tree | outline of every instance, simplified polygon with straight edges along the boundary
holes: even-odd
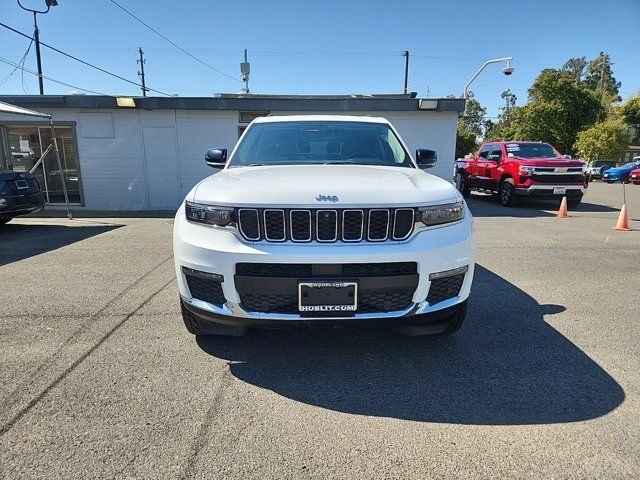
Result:
[[[575,148],[581,158],[586,160],[609,159],[614,159],[618,158],[628,144],[630,138],[626,133],[627,127],[624,121],[620,120],[611,120],[598,123],[583,131],[578,134],[575,144]]]
[[[469,92],[466,99],[466,111],[458,118],[456,144],[456,158],[460,158],[467,154],[475,151],[478,145],[478,138],[482,136],[487,127],[487,122],[485,119],[486,110],[474,96],[472,92]],[[455,98],[455,95],[449,95],[449,98]]]
[[[477,148],[478,144],[477,142],[477,138],[475,133],[461,126],[459,121],[458,126],[456,141],[456,146],[455,157],[458,158],[464,157],[467,154],[474,152]]]
[[[621,117],[628,126],[633,127],[635,133],[632,139],[633,142],[640,142],[640,92],[633,97],[630,98],[621,105],[615,109],[615,113]]]
[[[578,133],[596,122],[603,110],[597,95],[580,84],[576,84],[574,77],[569,72],[553,69],[545,69],[538,76],[529,90],[529,102],[524,107],[515,107],[512,113],[509,127],[503,127],[503,134],[507,135],[513,140],[537,140],[551,143],[564,153],[569,152],[575,142]]]
[[[492,122],[488,121],[485,126],[485,141],[511,140],[511,129],[510,131],[511,122],[516,106],[517,96],[508,89],[501,93],[501,97],[505,102],[505,106],[500,108],[497,122]]]
[[[614,99],[614,101],[620,101],[619,90],[621,86],[621,82],[617,82],[612,73],[612,63],[608,54],[604,52],[600,52],[599,56],[594,60],[590,61],[586,67],[585,77],[583,83],[586,87],[601,94],[601,96],[606,94]]]
[[[486,114],[486,108],[482,107],[479,101],[475,99],[473,93],[469,91],[466,101],[466,110],[461,116],[459,120],[463,128],[474,133],[478,136],[482,136],[484,132],[484,118]]]
[[[576,84],[580,84],[583,80],[585,72],[587,66],[587,62],[585,57],[580,57],[576,58],[572,58],[567,61],[560,70],[569,74],[574,80]]]

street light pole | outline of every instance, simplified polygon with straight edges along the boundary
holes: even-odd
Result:
[[[37,14],[45,14],[49,12],[51,6],[57,6],[57,0],[45,0],[47,7],[44,11],[30,9],[25,7],[21,4],[20,0],[16,0],[18,4],[23,10],[28,11],[33,13],[34,21],[34,38],[36,50],[36,55],[38,75],[39,87],[39,91],[40,95],[44,95],[44,89],[42,71],[41,52],[40,48],[39,33],[39,29],[37,23]]]
[[[514,69],[511,65],[512,57],[505,57],[503,58],[492,59],[485,62],[475,73],[466,84],[464,88],[462,98],[466,99],[468,94],[469,87],[472,83],[484,69],[486,67],[491,64],[495,63],[506,62],[507,64],[503,71],[504,75],[511,75]]]

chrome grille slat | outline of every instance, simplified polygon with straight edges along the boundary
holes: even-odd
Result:
[[[292,209],[289,213],[289,234],[292,241],[297,242],[308,242],[312,240],[312,215],[310,210],[298,209]],[[308,218],[308,235],[302,238],[295,235],[294,232],[297,229],[293,222],[305,222],[300,217],[300,214]],[[294,218],[294,214],[299,218],[297,219]]]
[[[372,242],[378,242],[385,241],[388,237],[389,232],[390,214],[388,209],[370,209],[369,212],[367,226],[367,239]],[[379,217],[378,212],[382,212],[383,215],[386,215],[386,222],[378,224],[379,220],[377,217]],[[375,235],[375,231],[373,236],[371,230],[382,230],[382,225],[385,226],[384,230],[384,234],[380,235]],[[373,219],[373,225],[372,222],[372,217]]]
[[[342,212],[342,229],[341,235],[342,241],[347,242],[357,242],[362,241],[364,234],[364,229],[365,217],[364,210],[356,209],[347,209]],[[347,216],[352,214],[355,213],[360,217],[359,224],[360,222],[360,233],[358,237],[354,238],[347,238],[345,231],[345,226],[347,222]],[[358,223],[355,220],[354,223]]]
[[[300,243],[316,241],[322,243],[340,242],[351,243],[366,241],[370,242],[401,241],[408,239],[414,231],[415,219],[415,208],[405,207],[386,209],[333,209],[311,208],[307,209],[269,208],[243,208],[236,209],[237,226],[242,237],[249,241],[285,242],[290,241]]]
[[[392,236],[393,240],[404,240],[410,236],[413,230],[413,226],[415,221],[415,210],[412,208],[399,208],[394,210],[393,217],[393,225]],[[410,227],[405,235],[397,235],[398,227],[398,212],[410,212]]]
[[[239,229],[244,238],[250,241],[257,241],[261,239],[260,228],[259,213],[257,209],[246,209],[242,208],[238,210],[238,219]],[[248,234],[248,232],[243,229],[243,224],[251,221],[255,221],[257,235],[253,236]],[[248,216],[249,218],[244,219],[242,218]]]
[[[264,229],[265,240],[278,242],[285,241],[287,238],[286,223],[284,210],[278,209],[266,209],[263,211]],[[282,236],[279,236],[280,226],[276,224],[280,221],[282,222]],[[274,229],[271,233],[274,235],[269,236],[269,230]],[[268,221],[268,216],[272,218]]]
[[[316,211],[316,237],[317,241],[322,242],[335,242],[338,238],[338,222],[339,216],[337,210],[329,209],[320,209]],[[321,228],[320,221],[327,221],[326,225],[322,225],[322,228],[332,228],[333,230],[333,234],[331,237],[327,237],[321,234]],[[330,217],[334,216],[333,222],[332,222],[324,217]],[[333,226],[331,227],[331,223]]]

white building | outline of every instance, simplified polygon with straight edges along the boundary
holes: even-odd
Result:
[[[257,116],[272,114],[340,114],[382,116],[388,118],[397,128],[412,151],[420,147],[436,150],[439,158],[438,165],[430,172],[447,179],[452,177],[458,113],[464,110],[464,99],[418,99],[411,95],[291,96],[225,95],[210,98],[160,97],[119,98],[104,96],[0,96],[1,101],[53,115],[60,152],[71,202],[81,208],[92,210],[169,210],[177,208],[188,191],[201,179],[214,173],[203,161],[205,150],[211,147],[226,147],[230,151],[249,122]],[[46,124],[14,116],[0,114],[0,168],[29,171],[51,140]],[[63,202],[61,178],[51,156],[35,172],[51,206]]]

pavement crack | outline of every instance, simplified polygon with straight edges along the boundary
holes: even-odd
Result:
[[[105,311],[121,299],[132,289],[141,283],[154,272],[160,268],[169,261],[173,259],[173,256],[169,256],[153,267],[136,280],[127,286],[124,290],[114,297],[89,318],[86,322],[82,324],[50,355],[35,369],[29,377],[28,382],[26,380],[22,382],[13,389],[1,403],[3,409],[8,407],[9,403],[15,403],[18,397],[24,389],[26,383],[32,384],[35,377],[41,373],[46,367],[50,366],[65,348],[76,340],[85,330],[93,325],[102,315]],[[139,307],[128,315],[132,315],[139,311]]]
[[[54,388],[59,384],[117,331],[123,325],[137,312],[150,302],[153,298],[175,280],[172,278],[155,291],[147,298],[133,311],[127,315],[98,340],[94,345],[68,367],[52,382],[45,388],[5,424],[0,429],[0,437],[7,433],[15,424],[35,406]]]
[[[224,394],[226,390],[233,378],[226,363],[220,380],[220,385],[212,401],[211,405],[207,411],[203,422],[196,434],[194,443],[186,465],[182,473],[179,477],[182,479],[193,478],[195,473],[194,469],[201,452],[205,445],[207,436],[219,411],[219,407]]]

